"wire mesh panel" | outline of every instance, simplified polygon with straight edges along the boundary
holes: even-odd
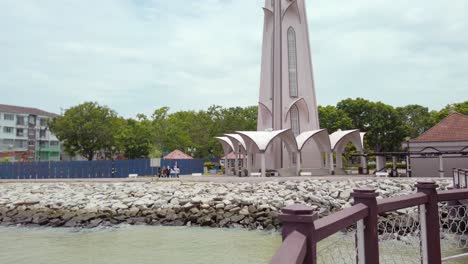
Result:
[[[347,264],[356,263],[356,256],[357,252],[356,245],[355,240],[356,242],[355,234],[356,236],[356,225],[354,225],[346,230],[335,234],[319,242],[317,246],[317,263],[326,264],[334,263],[335,264]]]
[[[379,245],[380,263],[393,263],[397,264],[412,263],[421,263],[420,236],[421,232],[419,214],[419,208],[416,206],[385,213],[379,216],[378,224],[379,240]]]
[[[457,201],[455,202],[441,203],[439,206],[439,212],[441,232],[441,242],[442,254],[444,258],[448,258],[463,255],[467,256],[463,258],[454,258],[447,263],[468,263],[468,201]]]

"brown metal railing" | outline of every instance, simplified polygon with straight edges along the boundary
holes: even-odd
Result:
[[[287,264],[291,263],[312,264],[317,263],[317,243],[341,230],[356,225],[357,226],[356,241],[357,246],[356,263],[362,263],[379,264],[379,240],[377,227],[379,214],[413,206],[419,206],[421,233],[421,263],[438,264],[442,262],[440,241],[439,202],[464,200],[468,198],[468,189],[461,189],[436,192],[437,185],[433,182],[417,182],[417,193],[392,198],[377,200],[378,195],[373,189],[363,188],[357,189],[351,194],[355,201],[353,206],[318,220],[318,214],[310,207],[303,205],[294,205],[283,209],[279,217],[283,225],[283,244],[269,264]]]
[[[464,169],[454,168],[453,171],[453,186],[456,188],[468,188],[468,169]]]

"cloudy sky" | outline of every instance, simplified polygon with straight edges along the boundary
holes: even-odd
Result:
[[[258,99],[263,13],[261,9],[263,0],[49,0],[0,0],[0,103],[37,107],[54,112],[89,100],[108,105],[127,118],[141,112],[149,115],[156,108],[168,106],[173,110],[204,109],[213,104],[225,106],[240,106],[255,105]],[[468,0],[462,0],[307,0],[309,23],[317,96],[320,105],[332,104],[349,97],[362,97],[372,100],[378,100],[397,106],[415,103],[438,109],[448,104],[468,100]]]

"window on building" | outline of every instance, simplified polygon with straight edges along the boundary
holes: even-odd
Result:
[[[16,136],[21,137],[25,136],[24,135],[24,129],[17,128],[16,131]]]
[[[40,132],[40,138],[45,138],[46,136],[46,130],[45,129],[41,129]]]
[[[25,125],[25,120],[24,116],[21,116],[17,115],[16,117],[17,125]]]
[[[48,148],[48,142],[46,141],[40,141],[39,143],[39,147],[42,148]]]
[[[32,128],[33,129],[29,129],[28,132],[28,136],[32,138],[33,136],[35,139],[36,135],[36,130]]]
[[[12,139],[3,139],[2,143],[4,144],[2,145],[9,145],[7,146],[14,145],[14,140]]]
[[[15,140],[15,147],[22,148],[26,147],[26,145],[27,141],[25,140]]]
[[[58,147],[59,145],[59,141],[50,141],[50,146],[53,147]]]
[[[3,130],[4,133],[10,134],[14,132],[14,128],[12,127],[4,127]]]
[[[291,109],[290,113],[291,129],[295,136],[298,136],[300,133],[300,128],[299,113],[298,109],[296,105],[294,105]]]
[[[9,120],[13,121],[14,119],[14,115],[12,114],[4,114],[4,120]]]
[[[36,116],[30,115],[28,119],[29,126],[30,125],[31,125],[35,126],[36,124]]]
[[[28,142],[28,146],[35,146],[35,141],[33,140],[29,140]]]
[[[47,119],[45,118],[41,118],[40,121],[40,126],[46,126],[47,124]]]
[[[289,81],[289,85],[290,97],[298,97],[298,92],[297,69],[297,57],[296,40],[296,36],[295,31],[291,26],[288,30],[287,34],[288,46],[288,65]]]

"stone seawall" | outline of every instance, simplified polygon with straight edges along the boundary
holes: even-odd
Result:
[[[187,226],[234,227],[271,230],[279,228],[280,224],[277,218],[280,209],[285,206],[300,203],[311,205],[319,212],[321,217],[351,205],[352,200],[350,196],[353,188],[368,186],[377,189],[382,198],[414,192],[415,179],[379,179],[334,181],[309,179],[301,181],[246,183],[137,182],[122,182],[110,183],[94,182],[40,183],[0,183],[0,224],[8,226],[13,225],[65,227],[91,227],[116,225],[122,223],[137,224]],[[450,180],[442,180],[437,182],[443,190],[451,184]]]

